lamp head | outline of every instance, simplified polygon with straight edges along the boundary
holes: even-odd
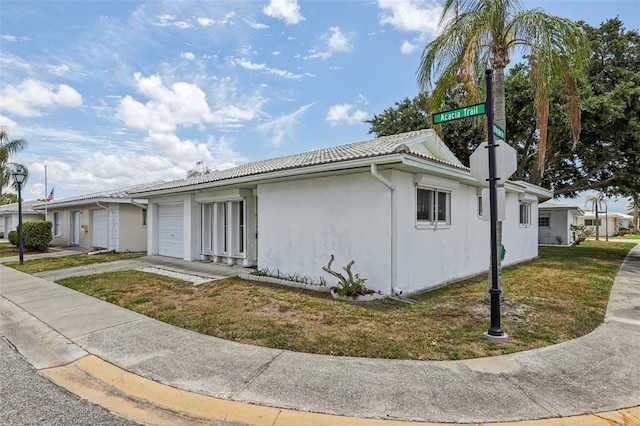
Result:
[[[27,176],[27,173],[21,168],[17,168],[12,174],[15,181],[17,183],[21,185],[25,180]]]

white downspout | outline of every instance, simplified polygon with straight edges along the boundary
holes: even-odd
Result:
[[[110,232],[110,213],[109,208],[104,206],[99,203],[101,202],[96,202],[96,205],[101,208],[107,210],[107,248],[105,249],[110,250],[109,246],[111,241]],[[92,228],[92,232],[96,231]]]
[[[376,164],[371,164],[370,169],[371,175],[381,182],[391,190],[391,267],[391,296],[397,296],[401,294],[403,290],[399,290],[396,286],[397,282],[397,220],[396,206],[397,202],[396,189],[392,182],[387,179],[378,172]]]

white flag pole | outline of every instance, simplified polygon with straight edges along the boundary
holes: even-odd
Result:
[[[45,164],[44,168],[45,166],[45,220],[48,220],[48,207],[47,209],[48,203],[48,196],[47,177],[47,167]]]

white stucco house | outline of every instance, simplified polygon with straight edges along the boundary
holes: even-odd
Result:
[[[18,203],[10,203],[12,204],[0,205],[0,231],[6,239],[10,231],[17,230],[19,219],[18,215],[19,211],[19,207]],[[22,201],[22,217],[23,223],[25,222],[39,220],[44,220],[44,216],[41,212],[34,210],[33,206],[41,201],[34,200]]]
[[[621,213],[613,212],[605,212],[599,211],[597,221],[596,216],[594,211],[586,210],[578,219],[578,224],[583,225],[592,230],[594,237],[596,234],[596,222],[599,222],[599,236],[617,236],[621,228],[628,227],[629,221],[633,221],[633,216]]]
[[[578,225],[578,220],[580,216],[584,215],[582,208],[576,205],[567,205],[551,202],[539,203],[538,228],[538,243],[541,245],[555,245],[568,246],[574,244],[579,237],[571,227]]]
[[[128,187],[85,194],[34,205],[34,209],[44,214],[46,209],[47,220],[52,222],[53,239],[51,243],[55,246],[75,246],[91,250],[98,249],[105,249],[120,252],[145,252],[147,248],[147,228],[146,219],[147,211],[146,200],[131,197],[130,192],[142,190],[159,182],[149,184],[133,185]]]
[[[335,280],[321,269],[333,254],[335,258],[332,268],[337,271],[354,259],[352,271],[365,278],[367,287],[385,294],[409,294],[438,286],[486,271],[489,265],[489,223],[480,218],[481,185],[431,130],[427,129],[255,162],[189,179],[163,183],[132,195],[148,200],[148,254],[175,257],[190,261],[203,260],[248,266],[319,280],[323,276],[331,286]],[[552,197],[551,191],[521,182],[506,182],[506,219],[503,223],[503,242],[507,250],[503,264],[509,265],[535,258],[538,253],[538,202]]]

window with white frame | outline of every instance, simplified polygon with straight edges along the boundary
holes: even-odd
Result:
[[[416,219],[418,226],[423,225],[436,227],[439,225],[450,225],[450,204],[451,194],[450,192],[432,188],[427,188],[417,187],[416,192]]]
[[[529,203],[525,203],[521,202],[519,208],[520,213],[519,214],[519,222],[520,226],[531,226],[531,204]]]
[[[229,201],[208,203],[202,204],[202,252],[208,254],[213,254],[217,256],[236,256],[245,254],[246,242],[246,230],[245,203],[242,199],[241,201]]]
[[[539,227],[549,228],[550,226],[550,217],[541,217],[543,216],[539,217],[538,222]]]
[[[61,213],[59,212],[54,212],[53,217],[53,231],[54,236],[59,237],[61,234]]]
[[[594,219],[585,219],[585,226],[596,226],[596,221],[598,226],[601,226],[601,219],[597,219],[597,221]]]
[[[477,208],[477,212],[478,218],[482,218],[483,216],[483,215],[482,196],[478,196],[477,199],[478,203]]]

